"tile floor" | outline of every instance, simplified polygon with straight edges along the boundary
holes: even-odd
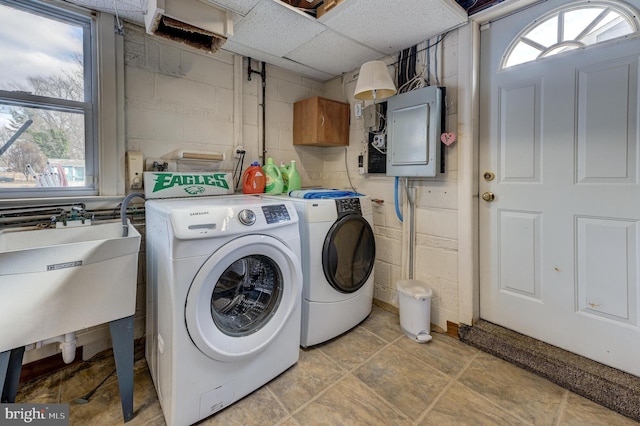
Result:
[[[298,363],[266,385],[215,415],[202,421],[199,425],[284,425],[617,425],[634,425],[638,423],[557,386],[546,380],[480,351],[446,335],[434,333],[432,342],[418,345],[400,333],[398,316],[374,305],[372,313],[365,321],[346,334],[324,344],[301,351]],[[70,404],[70,425],[109,426],[123,424],[112,355],[106,352],[85,363],[69,367],[48,377],[24,385],[20,388],[16,402],[46,403],[61,402]],[[128,425],[166,425],[144,357],[135,363],[134,418]],[[74,401],[94,389],[106,376],[110,376],[85,405]]]

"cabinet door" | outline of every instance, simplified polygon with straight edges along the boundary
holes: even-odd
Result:
[[[325,99],[319,99],[318,108],[318,143],[328,146],[347,146],[349,133],[349,105],[344,103]]]
[[[294,103],[294,126],[293,130],[294,136],[294,145],[326,146],[344,146],[348,145],[349,139],[349,104],[318,97],[314,97]]]

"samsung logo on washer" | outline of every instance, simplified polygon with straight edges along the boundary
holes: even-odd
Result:
[[[207,211],[199,211],[197,212],[190,212],[189,216],[197,216],[207,215],[211,214]]]

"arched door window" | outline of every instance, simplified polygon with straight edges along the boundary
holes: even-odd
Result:
[[[583,1],[579,2],[570,2],[568,5],[550,12],[531,23],[514,39],[508,48],[501,64],[502,69],[544,58],[557,54],[593,45],[621,37],[625,37],[638,32],[639,24],[638,17],[635,11],[621,3],[602,1]]]

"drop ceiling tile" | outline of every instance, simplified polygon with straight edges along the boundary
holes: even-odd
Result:
[[[114,0],[66,0],[70,3],[74,4],[94,10],[110,13],[115,15],[117,6],[117,13],[119,17],[128,21],[144,25],[144,13],[146,5],[146,0],[118,0],[117,4]]]
[[[401,2],[385,0],[346,0],[318,20],[283,4],[278,0],[197,0],[206,1],[234,12],[234,32],[223,48],[231,52],[247,56],[289,69],[322,81],[346,71],[351,71],[367,61],[392,54],[467,22],[466,12],[453,0],[405,0]],[[144,26],[143,15],[148,0],[66,0],[71,3],[114,14],[116,5],[121,18]]]
[[[269,64],[275,65],[310,77],[322,81],[326,81],[334,77],[334,75],[305,65],[285,58],[277,57],[232,41],[227,41],[222,47],[222,49],[239,55],[252,58],[254,60],[263,61]]]
[[[285,55],[287,58],[333,75],[338,75],[345,72],[348,72],[360,66],[365,62],[381,58],[384,54],[354,41],[330,30],[326,30],[317,36]]]
[[[391,2],[387,0],[347,0],[318,20],[335,31],[371,47],[386,54],[392,54],[461,25],[467,22],[467,15],[463,8],[452,0],[403,0],[400,7],[397,2]]]
[[[225,9],[230,10],[243,16],[247,15],[255,5],[259,3],[262,0],[201,0],[216,5]]]
[[[230,40],[277,57],[281,57],[310,40],[324,30],[323,26],[314,20],[284,6],[275,1],[262,0],[249,14],[235,23],[234,35],[229,38]]]

